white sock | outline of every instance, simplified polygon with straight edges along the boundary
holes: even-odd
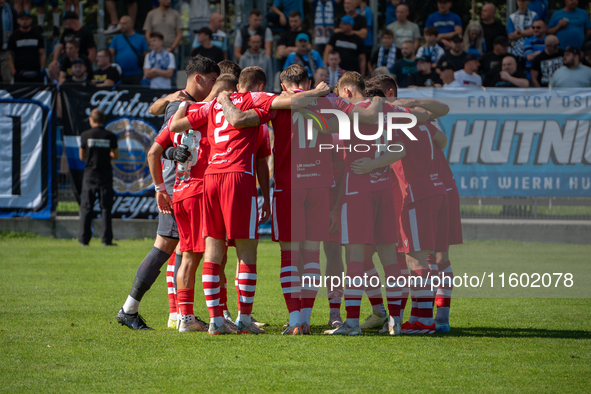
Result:
[[[289,325],[292,326],[296,326],[300,324],[300,317],[301,315],[299,310],[292,312],[289,315]]]
[[[239,314],[238,317],[236,325],[238,322],[242,322],[246,327],[250,326],[251,322],[250,315],[243,314]]]
[[[403,321],[404,313],[404,309],[401,309],[400,312],[400,321]]]
[[[53,20],[53,26],[60,26],[60,14],[58,13],[54,13],[52,14]]]
[[[442,323],[444,324],[449,323],[449,307],[437,307],[436,315],[435,319],[438,323]]]
[[[43,27],[44,21],[44,14],[39,14],[37,15],[38,21],[38,26]]]
[[[210,322],[211,323],[215,324],[217,327],[221,327],[224,323],[224,321],[223,317],[218,316],[211,319]]]
[[[341,319],[340,309],[335,308],[331,308],[330,311],[330,315],[329,315],[331,320]]]
[[[359,318],[355,319],[349,319],[349,317],[346,321],[348,326],[350,327],[354,327],[359,326]]]
[[[130,296],[129,295],[123,307],[123,312],[127,314],[134,314],[138,312],[140,302],[136,300]]]
[[[373,305],[372,307],[373,311],[377,312],[380,316],[384,316],[386,315],[386,311],[383,303],[382,303],[378,305]]]
[[[172,320],[177,320],[177,313],[170,313],[169,315],[169,319]]]
[[[300,318],[300,322],[310,324],[312,309],[313,308],[303,308],[301,309]]]
[[[429,326],[430,326],[434,324],[433,318],[419,318],[418,321],[423,324]]]
[[[400,324],[401,318],[397,316],[389,316],[389,324],[390,326],[394,326],[396,324]]]
[[[190,315],[181,315],[181,321],[185,323],[191,323],[195,320],[195,316],[192,314]]]

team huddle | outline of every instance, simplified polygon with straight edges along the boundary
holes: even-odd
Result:
[[[210,335],[264,333],[263,325],[251,317],[257,284],[258,225],[271,217],[273,238],[280,246],[280,284],[289,315],[283,335],[310,334],[311,313],[321,284],[320,244],[327,258],[325,277],[342,277],[344,281],[326,283],[330,308],[328,335],[360,335],[364,329],[378,328],[391,335],[448,332],[453,275],[448,255],[449,246],[462,243],[458,190],[443,152],[448,138],[431,123],[450,109],[436,100],[397,99],[397,83],[385,74],[366,81],[356,72],[343,73],[333,94],[324,82],[312,89],[306,68],[291,64],[281,74],[282,95],[265,93],[266,75],[259,67],[240,68],[227,60],[219,64],[198,55],[188,62],[186,88],[157,101],[150,110],[154,114],[165,114],[165,122],[148,155],[160,214],[155,245],[140,265],[128,298],[116,317],[119,323],[134,329],[150,329],[137,311],[142,297],[154,283],[166,261],[170,312],[168,326],[181,332],[208,331]],[[238,315],[234,321],[227,307],[226,251],[229,246],[236,247],[237,265],[235,283],[238,299]],[[201,259],[204,296],[210,317],[209,324],[194,315],[195,275]],[[372,314],[360,324],[361,300],[365,292],[373,308]],[[275,165],[272,201],[267,157],[273,155]],[[376,252],[386,276],[382,282],[372,261]],[[409,320],[401,323],[409,295],[413,303]],[[257,180],[264,200],[259,214]],[[341,302],[345,299],[346,321],[341,318]],[[272,148],[267,123],[272,127],[274,139]],[[344,245],[346,266],[343,270],[342,249]],[[385,287],[387,311],[381,294]]]

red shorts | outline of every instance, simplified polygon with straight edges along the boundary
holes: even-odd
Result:
[[[205,248],[202,228],[202,210],[203,194],[199,194],[192,197],[186,198],[178,202],[173,203],[174,212],[179,232],[180,251],[192,251],[198,253],[204,252]]]
[[[328,188],[307,188],[300,189],[277,191],[273,192],[273,219],[272,232],[274,241],[297,242],[308,241],[326,241],[328,237],[329,227],[329,195]]]
[[[398,242],[396,219],[394,205],[394,195],[392,189],[387,189],[369,192],[362,192],[355,194],[343,196],[343,202],[341,210],[341,244],[394,244]]]
[[[448,228],[448,220],[447,195],[435,195],[410,204],[402,208],[400,219],[400,235],[401,241],[398,248],[399,253],[417,252],[423,250],[446,251],[448,244],[447,236]]]
[[[329,188],[329,213],[334,209],[337,199],[339,190],[338,189],[338,185],[337,187],[333,187]],[[331,242],[340,243],[341,241],[341,228],[339,224],[337,231],[332,233],[329,232],[327,241]]]
[[[459,193],[456,187],[447,189],[448,203],[449,231],[448,229],[448,245],[457,245],[463,243],[462,226],[461,222],[460,205],[460,198]]]
[[[204,177],[203,224],[204,237],[211,237],[217,239],[258,239],[258,216],[257,193],[255,179],[252,175],[236,172],[208,174]]]

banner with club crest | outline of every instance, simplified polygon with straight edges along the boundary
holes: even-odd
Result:
[[[150,106],[159,98],[171,92],[169,91],[133,87],[121,89],[116,91],[91,87],[61,86],[62,116],[64,132],[64,144],[70,171],[76,191],[76,197],[80,195],[85,164],[79,158],[78,153],[81,133],[90,128],[88,117],[92,109],[98,108],[104,111],[106,116],[105,128],[118,136],[119,159],[112,161],[113,175],[113,187],[116,195],[113,208],[113,217],[127,219],[150,219],[158,217],[158,210],[154,195],[153,183],[147,161],[147,154],[163,122],[163,116],[154,116],[149,113]],[[100,211],[97,205],[94,210]]]

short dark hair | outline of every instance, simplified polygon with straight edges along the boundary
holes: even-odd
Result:
[[[427,36],[427,35],[432,36],[436,36],[440,33],[439,32],[436,27],[429,27],[424,30],[424,35]]]
[[[292,10],[289,14],[289,16],[290,18],[295,17],[300,17],[301,19],[301,15],[300,11],[296,10]]]
[[[249,14],[249,18],[252,15],[258,16],[262,16],[262,12],[259,10],[255,8],[251,10]]]
[[[164,35],[158,32],[151,32],[149,38],[157,38],[161,40],[164,40]]]
[[[91,112],[89,118],[93,120],[97,125],[102,126],[105,124],[105,113],[101,110],[97,108],[94,108]]]
[[[366,87],[365,82],[363,78],[359,72],[349,71],[344,73],[337,83],[336,90],[340,91],[343,87],[347,86],[351,87],[355,87],[364,93]]]
[[[384,29],[382,32],[380,37],[383,38],[381,37],[387,36],[394,37],[394,33],[390,30],[388,29]]]
[[[329,50],[328,55],[335,55],[335,54],[340,56],[340,53],[336,50],[334,49],[330,51]]]
[[[232,74],[224,73],[226,74],[221,74],[217,79],[215,85],[217,86],[221,86],[225,89],[231,89],[236,90],[238,82],[238,78]]]
[[[70,37],[66,38],[64,46],[65,48],[65,45],[70,44],[78,48],[80,47],[80,43],[79,43],[78,39],[77,39],[73,36],[68,36]]]
[[[105,54],[109,59],[110,62],[112,60],[112,56],[110,51],[107,49],[102,49],[98,51],[98,53],[102,53],[101,52]]]
[[[393,89],[395,97],[397,97],[397,90],[398,88],[395,80],[389,75],[380,75],[374,77],[369,80],[370,85],[379,87],[382,91],[387,90]]]
[[[237,79],[240,77],[241,69],[241,67],[236,63],[232,61],[228,60],[224,60],[220,62],[219,61],[218,65],[220,69],[220,73],[223,74],[230,74],[234,75]]]
[[[267,79],[265,73],[261,67],[255,66],[250,66],[243,69],[240,75],[239,79],[239,83],[242,88],[251,89],[255,84],[266,83]]]
[[[385,95],[383,91],[379,85],[373,84],[368,83],[366,86],[365,93],[364,93],[366,97],[385,97]]]
[[[201,55],[197,55],[191,58],[190,58],[185,70],[187,77],[193,77],[196,73],[204,76],[210,73],[215,73],[220,74],[220,69],[218,65],[214,61]]]
[[[307,70],[304,66],[297,64],[292,64],[284,69],[280,74],[280,78],[281,82],[290,82],[298,84],[303,81],[309,79]]]

